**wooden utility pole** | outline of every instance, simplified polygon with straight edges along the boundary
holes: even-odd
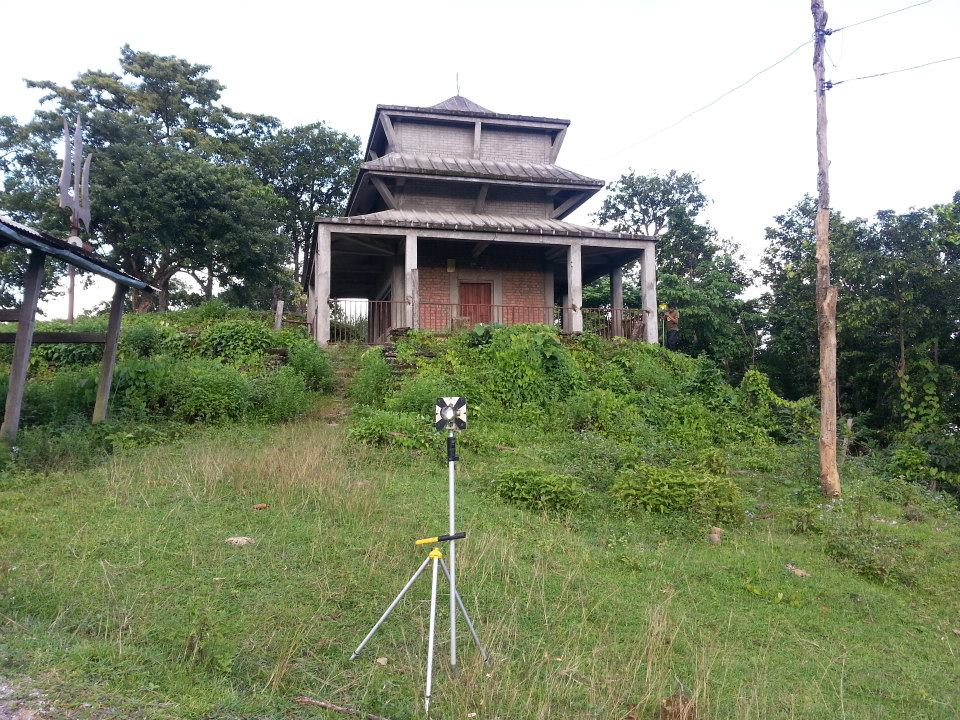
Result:
[[[831,285],[830,270],[829,229],[830,207],[827,143],[826,88],[823,57],[826,38],[827,14],[823,6],[823,0],[811,0],[811,7],[815,32],[813,65],[816,81],[818,181],[819,198],[815,223],[816,245],[816,298],[819,341],[820,433],[819,440],[820,478],[823,495],[837,498],[841,493],[840,479],[837,467],[837,412],[836,319],[837,289]]]

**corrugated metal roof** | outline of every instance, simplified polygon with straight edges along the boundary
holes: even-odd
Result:
[[[456,95],[440,103],[430,106],[430,109],[439,110],[448,110],[489,114],[493,112],[460,95]]]
[[[502,232],[541,235],[566,236],[632,240],[652,240],[648,236],[616,232],[544,218],[446,212],[419,210],[386,210],[380,212],[344,217],[317,217],[318,222],[345,225],[401,227],[420,227],[438,229],[489,232]]]
[[[11,242],[22,247],[43,252],[63,260],[83,270],[92,272],[125,286],[143,290],[156,291],[153,287],[145,282],[126,273],[100,256],[72,245],[66,241],[36,230],[13,220],[9,217],[0,215],[0,238],[4,244]]]
[[[468,158],[445,157],[396,152],[391,152],[377,159],[365,162],[361,166],[363,170],[376,172],[418,174],[440,176],[454,176],[493,180],[498,179],[504,180],[550,184],[586,186],[599,188],[604,185],[602,180],[590,178],[552,164],[513,162]]]

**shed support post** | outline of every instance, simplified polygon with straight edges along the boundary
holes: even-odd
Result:
[[[407,233],[405,241],[404,290],[406,303],[405,312],[406,326],[414,330],[418,325],[419,288],[418,285],[418,239],[416,233]]]
[[[570,320],[568,331],[572,333],[583,332],[582,296],[582,271],[581,262],[582,252],[581,245],[577,242],[573,242],[569,247],[567,269],[569,302],[570,310],[569,314]]]
[[[105,422],[108,413],[109,401],[115,364],[123,310],[123,305],[127,288],[117,283],[110,309],[106,340],[102,357],[99,381],[97,386],[95,406],[92,419],[93,424]]]
[[[323,225],[318,225],[317,232],[317,250],[314,263],[314,292],[316,299],[316,339],[319,345],[324,346],[328,345],[330,341],[330,302],[331,276],[331,236],[329,228]]]
[[[623,311],[624,307],[623,294],[623,273],[622,268],[617,267],[610,274],[611,299],[612,309],[612,332],[613,336],[618,337],[624,336],[623,327]]]
[[[45,256],[43,252],[34,250],[30,252],[24,287],[23,300],[21,306],[13,352],[3,423],[0,427],[0,438],[10,443],[14,442],[18,433],[23,394],[25,385],[34,330],[37,305],[40,291],[42,285]]]
[[[655,246],[652,242],[643,248],[641,262],[642,304],[645,332],[645,339],[648,343],[657,344],[659,340],[659,324],[656,282],[656,265]]]

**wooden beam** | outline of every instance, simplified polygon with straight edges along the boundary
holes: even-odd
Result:
[[[124,300],[127,289],[117,283],[111,304],[105,345],[101,363],[100,375],[97,387],[95,406],[92,419],[93,424],[104,422],[107,416],[111,389],[121,325]]]
[[[0,437],[11,443],[16,439],[19,427],[23,393],[26,380],[35,325],[37,304],[42,284],[45,259],[45,254],[36,250],[30,252],[24,287],[24,291],[10,371],[3,424],[0,428]]]
[[[474,208],[474,213],[479,214],[484,211],[486,199],[490,185],[485,183],[481,185]]]
[[[547,197],[554,197],[566,188],[562,187],[555,187],[547,191]]]
[[[381,178],[374,176],[370,176],[371,181],[387,205],[389,209],[394,210],[399,209],[395,198],[389,189]]]
[[[14,308],[12,309],[0,309],[0,322],[18,322],[20,315],[20,308]]]
[[[491,244],[488,240],[487,242],[478,242],[474,247],[471,254],[474,258],[479,257]]]
[[[104,344],[107,340],[107,334],[103,333],[71,331],[42,331],[33,333],[32,344]],[[17,333],[13,332],[0,332],[0,344],[15,344]]]
[[[472,158],[476,159],[480,159],[481,135],[481,131],[482,121],[476,121],[474,125],[474,130],[473,149]]]
[[[347,242],[352,243],[356,246],[374,253],[375,254],[393,257],[395,253],[393,249],[383,247],[367,241],[354,237],[348,237],[341,238],[340,242]],[[340,251],[339,246],[336,250]]]
[[[548,161],[551,164],[555,163],[557,158],[566,133],[566,129],[565,127],[559,131],[555,137],[550,149]]]
[[[585,193],[576,193],[570,197],[553,210],[551,214],[551,219],[558,219],[564,215],[585,198]]]
[[[390,116],[385,113],[381,113],[380,116],[381,122],[387,141],[386,152],[399,152],[400,145]]]
[[[371,160],[377,160],[379,157],[372,147],[371,147],[369,148],[368,149],[368,159]]]

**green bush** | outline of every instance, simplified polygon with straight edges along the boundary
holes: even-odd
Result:
[[[416,415],[367,407],[356,409],[351,417],[347,435],[352,439],[370,445],[391,445],[404,448],[420,450],[438,445],[440,436],[432,426]]]
[[[711,522],[738,523],[743,519],[740,488],[729,479],[684,470],[656,467],[641,463],[629,467],[621,473],[611,489],[611,493],[627,508],[644,510],[656,513],[684,512],[698,514]]]
[[[841,565],[850,569],[862,576],[882,583],[895,582],[907,585],[913,585],[921,571],[919,558],[903,540],[887,529],[881,529],[857,520],[850,522],[846,521],[839,523],[825,532],[826,553]]]
[[[566,401],[564,411],[568,427],[579,432],[590,430],[607,435],[621,435],[635,423],[633,410],[622,397],[609,390],[603,389],[589,389],[574,395]]]
[[[288,362],[290,367],[302,376],[308,389],[314,391],[328,393],[333,390],[333,372],[328,355],[314,341],[307,339],[299,339],[289,344],[289,351]]]
[[[349,397],[357,404],[375,407],[382,406],[386,395],[390,390],[392,383],[392,376],[381,349],[372,347],[361,356],[358,368],[351,381],[348,392]]]
[[[216,361],[197,360],[183,363],[172,394],[173,415],[176,419],[189,422],[200,421],[213,423],[244,419],[250,408],[250,380],[236,368]]]
[[[250,382],[250,395],[249,404],[251,417],[270,422],[277,422],[291,418],[302,413],[309,407],[310,399],[304,377],[291,367],[280,367],[275,373],[266,374],[255,378]]]
[[[67,368],[55,373],[51,376],[32,379],[25,384],[21,417],[21,426],[26,427],[52,423],[59,424],[78,417],[89,417],[94,406],[97,377],[97,367],[87,368]],[[0,379],[0,402],[5,402],[8,378],[4,377]]]
[[[422,417],[433,418],[436,401],[438,397],[453,396],[457,394],[452,388],[449,380],[429,376],[425,377],[415,377],[405,381],[392,393],[386,399],[386,408],[399,412],[414,413]]]
[[[527,509],[542,512],[560,512],[573,510],[580,506],[585,496],[584,488],[571,476],[561,475],[534,469],[517,469],[501,472],[493,482],[493,487],[500,496],[510,503]]]
[[[120,336],[119,349],[120,356],[131,357],[147,357],[161,353],[164,349],[164,343],[177,332],[172,328],[154,321],[142,321],[123,328]]]
[[[221,359],[226,362],[239,362],[260,354],[270,347],[272,340],[270,331],[264,323],[253,320],[225,320],[203,327],[197,339],[197,349],[202,357]]]

